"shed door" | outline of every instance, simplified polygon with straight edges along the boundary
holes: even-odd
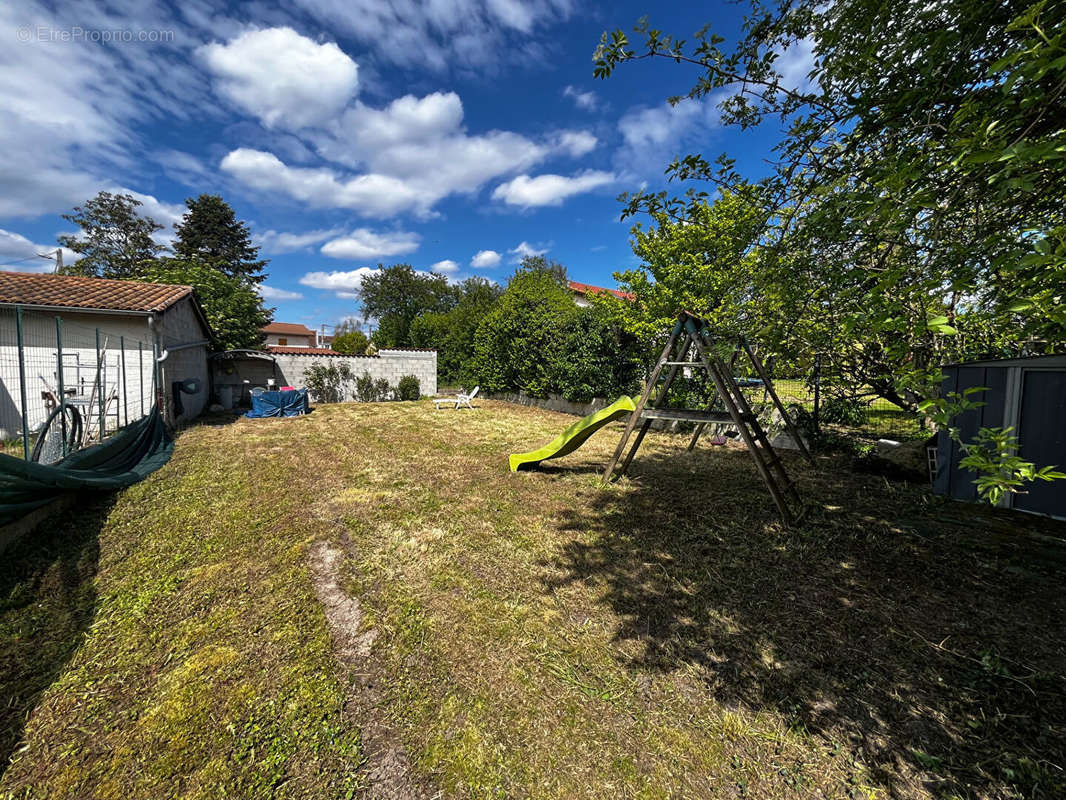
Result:
[[[1022,378],[1022,388],[1018,435],[1021,442],[1020,455],[1038,466],[1057,465],[1061,471],[1066,471],[1066,371],[1024,371]],[[1014,498],[1014,508],[1066,517],[1066,479],[1051,482],[1035,481],[1025,494],[1017,494]]]

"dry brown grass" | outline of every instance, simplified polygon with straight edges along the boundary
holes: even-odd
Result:
[[[311,594],[304,560],[309,537],[327,538],[348,552],[346,588],[361,600],[364,627],[375,629],[372,676],[352,676],[349,693],[369,679],[381,693],[381,710],[422,776],[450,797],[1054,797],[1062,794],[1066,711],[1062,543],[1025,535],[1026,528],[1061,537],[1063,526],[930,499],[922,489],[851,473],[847,464],[824,460],[815,471],[788,460],[815,508],[803,528],[784,530],[744,450],[703,447],[689,455],[677,436],[650,434],[626,481],[601,489],[597,480],[617,437],[617,425],[597,435],[572,456],[530,473],[507,473],[506,454],[538,446],[573,420],[561,415],[486,401],[475,412],[435,411],[427,403],[324,406],[308,417],[197,428],[182,435],[175,464],[158,475],[158,492],[185,458],[215,458],[220,474],[168,494],[174,506],[208,501],[223,476],[256,475],[240,488],[264,507],[256,515],[304,578],[291,613],[313,616],[321,637],[321,612],[306,603]],[[62,728],[30,724],[31,749],[61,735]],[[220,588],[211,598],[216,608],[229,607],[237,597]],[[289,510],[269,522],[273,501]],[[131,518],[124,496],[113,514]],[[248,566],[230,561],[222,569],[239,572]],[[45,695],[62,697],[63,679]]]

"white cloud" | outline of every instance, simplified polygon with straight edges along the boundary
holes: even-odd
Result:
[[[455,273],[460,269],[460,265],[453,260],[446,259],[430,265],[429,270],[430,272],[441,273]]]
[[[216,42],[203,46],[196,51],[216,80],[216,90],[233,104],[257,117],[268,127],[297,129],[324,122],[335,117],[348,103],[358,88],[358,66],[334,42],[318,43],[287,27],[248,31],[224,45]]]
[[[548,253],[549,247],[538,248],[523,240],[514,248],[507,251],[514,256],[513,263],[519,263],[523,258],[530,257],[540,256]]]
[[[260,294],[265,300],[272,301],[289,301],[298,300],[304,298],[302,293],[272,287],[265,284],[260,284],[256,287]]]
[[[473,268],[491,268],[495,267],[500,263],[501,255],[497,251],[491,250],[481,250],[475,254],[470,263]]]
[[[416,188],[398,179],[378,174],[368,174],[352,176],[339,175],[329,168],[289,167],[272,154],[255,150],[241,148],[230,153],[221,161],[221,168],[249,186],[261,191],[280,192],[313,207],[324,208],[346,208],[355,210],[366,216],[378,217],[391,216],[407,209],[428,213],[427,198],[420,196]]]
[[[564,88],[563,93],[565,97],[571,98],[577,107],[583,110],[589,111],[593,111],[597,109],[599,105],[599,100],[596,94],[591,91],[583,92],[571,84]]]
[[[35,243],[23,235],[0,228],[0,270],[10,271],[49,273],[55,270],[54,254],[58,246],[53,244],[47,245]],[[81,256],[67,248],[58,248],[62,250],[63,263],[69,265]]]
[[[245,147],[231,152],[222,161],[222,169],[256,190],[282,193],[318,208],[350,208],[370,217],[388,217],[407,211],[422,217],[431,216],[434,205],[446,196],[474,193],[488,181],[529,168],[562,145],[557,141],[551,144],[539,143],[513,132],[495,131],[470,136],[463,127],[463,106],[457,94],[433,93],[420,98],[409,95],[396,99],[380,110],[358,102],[325,127],[305,133],[321,157],[351,171],[347,172],[330,167],[293,167],[272,153]],[[567,138],[569,149],[588,147],[587,135]]]
[[[616,162],[620,169],[640,172],[648,166],[654,166],[654,172],[659,176],[664,165],[676,156],[681,155],[690,147],[706,146],[707,132],[719,126],[720,116],[717,104],[729,94],[729,90],[721,90],[701,100],[685,100],[674,106],[667,103],[651,107],[636,107],[624,114],[617,124],[624,143],[615,155]]]
[[[254,237],[255,243],[262,248],[263,252],[269,254],[280,254],[292,252],[306,248],[337,236],[343,232],[343,228],[333,228],[308,231],[303,233],[278,232],[272,229]]]
[[[492,198],[501,200],[508,204],[524,207],[559,206],[568,197],[593,190],[612,183],[616,178],[610,173],[599,171],[587,171],[571,177],[552,174],[545,174],[533,177],[523,174],[506,183],[500,185],[492,192]]]
[[[531,41],[530,32],[567,18],[572,12],[573,0],[444,0],[385,2],[378,0],[295,0],[296,4],[327,28],[348,35],[375,49],[378,58],[394,64],[442,72],[448,70],[476,71],[481,74],[509,59],[527,59],[542,53]]]
[[[363,279],[367,276],[376,272],[378,268],[363,267],[348,271],[316,271],[308,272],[299,279],[299,283],[312,288],[332,291],[340,297],[347,298],[356,298]]]
[[[595,149],[598,143],[597,137],[586,131],[563,131],[558,134],[557,139],[557,147],[567,152],[572,156],[579,157],[588,153]]]
[[[343,237],[329,241],[322,246],[321,252],[329,257],[362,260],[409,253],[418,249],[420,240],[419,234],[408,232],[400,232],[376,233],[366,228],[360,228]]]
[[[774,64],[774,68],[781,76],[781,84],[784,88],[793,90],[806,91],[811,89],[813,85],[808,75],[815,67],[814,40],[805,38],[793,43],[791,47],[780,53]]]

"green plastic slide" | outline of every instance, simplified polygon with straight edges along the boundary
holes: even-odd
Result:
[[[525,453],[516,453],[509,456],[510,471],[533,467],[542,461],[567,455],[577,449],[594,433],[612,421],[626,416],[635,410],[636,404],[633,398],[624,395],[609,406],[583,418],[568,428],[557,438],[540,449]]]

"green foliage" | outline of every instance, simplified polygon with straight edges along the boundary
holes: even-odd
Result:
[[[397,385],[396,393],[399,400],[404,401],[413,401],[418,400],[421,396],[420,382],[416,376],[412,375],[404,375],[400,379]]]
[[[306,369],[304,375],[304,383],[311,397],[315,402],[326,403],[334,403],[343,402],[348,395],[348,385],[353,376],[352,370],[348,364],[342,361],[338,363],[320,364],[316,363]]]
[[[819,410],[820,422],[831,424],[838,424],[856,427],[863,425],[868,419],[868,404],[859,399],[837,396],[827,398]]]
[[[77,225],[81,230],[80,234],[61,235],[57,237],[59,244],[82,255],[76,263],[64,267],[63,274],[123,279],[137,277],[147,263],[151,263],[164,248],[153,240],[153,234],[163,227],[152,219],[140,216],[137,210],[142,203],[129,194],[113,194],[101,191],[82,206],[75,207],[71,213],[62,215],[64,219]]]
[[[1040,468],[1018,456],[1019,443],[1011,428],[981,428],[974,441],[961,445],[966,455],[960,460],[960,466],[977,474],[976,484],[980,496],[992,504],[997,504],[1005,494],[1020,492],[1026,484],[1036,480],[1049,481],[1066,478],[1066,474],[1051,466]]]
[[[495,284],[481,277],[471,277],[457,286],[458,299],[455,307],[445,312],[429,312],[420,314],[413,322],[410,328],[410,346],[437,349],[439,380],[446,384],[459,384],[463,385],[476,383],[471,362],[473,356],[475,336],[478,328],[498,300],[503,290]]]
[[[355,380],[355,387],[354,398],[361,402],[380,402],[394,399],[394,392],[387,380],[383,378],[375,380],[367,371]]]
[[[238,349],[242,348],[255,349],[261,346],[263,340],[262,329],[271,319],[270,311],[263,307],[262,298],[249,283],[241,278],[228,276],[224,272],[205,262],[176,259],[161,259],[143,265],[139,277],[150,282],[193,286],[213,332],[213,347],[218,350]]]
[[[526,259],[511,279],[506,290],[478,328],[474,340],[473,379],[488,391],[523,391],[532,396],[542,397],[557,391],[573,401],[585,401],[595,397],[612,397],[635,389],[640,367],[640,351],[636,337],[613,324],[608,314],[596,308],[578,308],[566,284],[565,271],[560,264],[538,257]]]
[[[363,279],[359,292],[363,313],[366,320],[377,319],[377,328],[372,338],[378,347],[411,347],[410,328],[412,323],[419,314],[447,311],[455,306],[457,294],[443,275],[418,273],[409,264],[398,264],[387,267],[379,266],[379,270]]]
[[[755,4],[739,41],[731,48],[708,26],[687,42],[640,23],[636,29],[639,46],[620,30],[604,34],[596,55],[595,76],[606,79],[625,61],[665,58],[697,71],[684,103],[715,96],[725,124],[747,129],[774,117],[786,132],[775,149],[773,172],[752,187],[740,176],[728,154],[711,163],[698,154],[678,158],[667,169],[669,178],[691,183],[684,194],[638,192],[625,197],[625,216],[648,213],[698,264],[699,240],[684,227],[704,225],[711,192],[745,194],[760,211],[747,251],[758,253],[761,282],[739,311],[754,335],[791,360],[819,353],[844,394],[872,391],[909,411],[938,392],[941,363],[995,355],[1018,355],[1057,349],[1066,334],[1066,118],[1061,112],[1066,84],[1066,4],[1049,2],[952,0],[920,7],[910,2],[782,0],[769,5]],[[787,50],[813,46],[812,71],[807,80],[786,77],[780,63]],[[681,227],[671,232],[665,217]]]
[[[331,348],[337,352],[352,355],[364,355],[369,343],[368,337],[362,331],[357,328],[342,329],[338,326],[331,342]]]
[[[187,211],[175,226],[176,237],[173,246],[176,256],[187,261],[204,261],[210,263],[229,277],[239,278],[252,283],[259,283],[266,277],[262,272],[268,261],[259,258],[259,248],[252,244],[251,236],[246,223],[237,219],[231,206],[218,195],[201,194],[198,198],[186,198]]]

